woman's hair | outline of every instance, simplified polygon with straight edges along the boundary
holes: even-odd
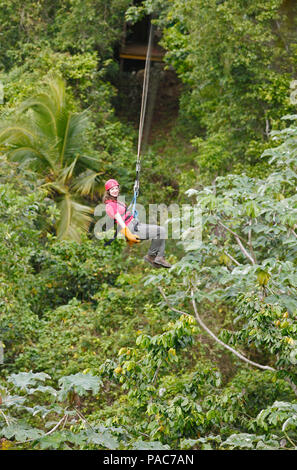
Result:
[[[112,196],[109,192],[110,191],[105,191],[105,192],[102,199],[103,203],[104,203],[108,200],[117,201],[117,197]]]

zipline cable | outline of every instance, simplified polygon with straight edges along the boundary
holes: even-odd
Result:
[[[149,84],[150,67],[151,59],[151,54],[153,38],[153,26],[154,25],[150,24],[150,28],[148,45],[147,49],[143,83],[142,96],[141,108],[139,125],[138,140],[137,156],[136,165],[136,177],[134,185],[134,195],[132,200],[129,206],[126,210],[124,215],[126,215],[126,212],[132,207],[131,211],[134,218],[137,218],[138,214],[136,207],[137,198],[139,194],[139,184],[141,161],[141,148],[143,133],[145,118]],[[116,237],[117,233],[116,232],[113,238],[105,243],[104,246],[110,245]]]
[[[150,73],[151,53],[152,46],[153,30],[153,26],[151,23],[150,28],[149,39],[146,57],[143,86],[142,97],[141,110],[139,128],[138,146],[137,157],[137,162],[139,163],[140,158],[142,138],[145,118],[147,99],[148,95],[149,77]]]
[[[136,177],[134,185],[134,194],[133,199],[130,205],[134,204],[133,205],[132,210],[132,216],[137,217],[136,205],[136,201],[139,194],[139,184],[141,164],[141,146],[142,142],[144,125],[145,121],[146,109],[148,95],[149,83],[150,70],[151,56],[152,45],[153,39],[153,26],[151,23],[150,25],[149,39],[146,56],[143,85],[142,93],[142,97],[140,117],[139,125],[138,140],[137,154],[136,167]]]

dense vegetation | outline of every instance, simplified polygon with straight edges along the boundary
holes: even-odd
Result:
[[[297,242],[297,142],[296,87],[297,41],[294,33],[297,23],[297,6],[290,0],[249,1],[149,0],[134,3],[129,0],[74,0],[70,2],[25,0],[22,4],[4,0],[0,13],[1,34],[6,38],[0,45],[0,76],[5,96],[0,108],[0,229],[1,285],[0,335],[5,358],[0,367],[0,448],[5,449],[297,449]],[[137,87],[133,70],[124,70],[125,89],[116,52],[122,40],[125,19],[130,26],[148,14],[162,35],[165,68],[176,76],[178,93],[162,101],[162,112],[155,114],[148,146],[143,156],[140,201],[145,207],[150,203],[186,203],[198,207],[202,216],[202,243],[190,239],[191,231],[185,231],[181,240],[167,240],[166,255],[173,266],[170,270],[154,270],[141,261],[149,242],[131,248],[120,238],[108,246],[94,236],[94,209],[101,200],[105,180],[113,176],[120,180],[122,194],[131,197],[134,178],[141,87]],[[128,109],[130,96],[135,110]],[[179,100],[178,113],[172,102]]]

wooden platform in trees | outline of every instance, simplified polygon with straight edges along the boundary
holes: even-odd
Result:
[[[120,58],[124,59],[145,60],[147,51],[147,44],[134,43],[132,44],[128,44],[121,47],[120,52]],[[153,46],[152,48],[151,61],[157,61],[162,62],[165,51],[159,46]]]

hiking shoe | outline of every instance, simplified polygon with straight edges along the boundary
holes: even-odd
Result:
[[[166,268],[171,268],[172,265],[166,261],[164,257],[158,256],[156,256],[154,260],[154,264],[157,265],[162,266]]]
[[[151,264],[153,267],[157,268],[161,267],[160,265],[156,265],[154,262],[155,258],[155,256],[147,255],[145,257],[144,255],[144,260]]]

